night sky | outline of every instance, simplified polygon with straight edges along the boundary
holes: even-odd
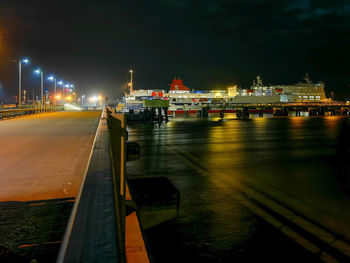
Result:
[[[350,2],[346,0],[278,0],[230,0],[173,0],[144,1],[138,0],[60,0],[0,0],[0,102],[5,97],[13,98],[17,90],[17,68],[16,59],[27,55],[32,61],[31,65],[23,68],[23,89],[35,89],[39,93],[39,78],[32,74],[33,66],[39,66],[47,73],[52,72],[66,80],[76,84],[80,94],[102,93],[112,98],[120,96],[127,80],[129,68],[134,69],[135,89],[167,89],[172,77],[177,76],[183,78],[186,85],[192,89],[205,89],[224,88],[233,83],[246,88],[250,86],[256,75],[261,74],[264,84],[292,84],[301,81],[307,71],[314,81],[325,81],[327,96],[334,90],[335,99],[350,99]]]

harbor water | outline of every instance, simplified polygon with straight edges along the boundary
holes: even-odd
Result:
[[[247,119],[237,119],[234,114],[226,114],[223,121],[217,115],[207,119],[175,117],[169,123],[160,125],[142,124],[131,124],[128,129],[130,141],[137,141],[141,147],[141,159],[127,163],[127,173],[129,178],[140,177],[167,177],[180,192],[180,205],[178,218],[149,229],[144,232],[147,245],[155,262],[256,262],[264,260],[271,262],[318,262],[323,254],[322,244],[314,243],[319,250],[314,251],[280,226],[272,222],[265,213],[275,215],[279,212],[276,205],[269,207],[269,202],[259,205],[262,200],[270,200],[304,219],[347,242],[350,240],[350,195],[347,187],[348,179],[343,177],[348,168],[343,159],[339,160],[339,130],[345,118],[341,116],[303,117],[275,117],[267,114],[263,117],[252,116]],[[283,226],[289,223],[277,215]]]

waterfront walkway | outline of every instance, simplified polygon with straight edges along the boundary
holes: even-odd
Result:
[[[22,117],[16,119],[0,121],[0,197],[0,201],[28,201],[59,198],[74,197],[79,189],[80,183],[85,171],[95,134],[101,112],[99,111],[90,111],[88,112],[63,112],[47,113]]]

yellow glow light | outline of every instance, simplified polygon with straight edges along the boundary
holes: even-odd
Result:
[[[90,102],[96,102],[98,98],[95,96],[91,97],[89,99]]]

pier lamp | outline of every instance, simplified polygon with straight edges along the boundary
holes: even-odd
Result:
[[[81,98],[81,102],[83,108],[84,106],[84,101],[85,95],[82,95]]]
[[[58,85],[62,87],[62,98],[64,95],[64,84],[62,80],[61,80],[57,82],[57,86]]]
[[[130,84],[129,82],[130,86],[130,94],[133,90],[133,70],[129,70],[130,76]]]
[[[56,95],[56,89],[57,81],[55,76],[54,75],[50,75],[48,78],[49,81],[53,81],[54,83],[54,95],[56,98],[57,93]]]
[[[19,83],[18,100],[18,107],[22,106],[21,105],[21,85],[22,80],[21,76],[22,72],[21,74],[22,68],[22,63],[25,64],[29,64],[29,60],[28,58],[24,58],[20,60],[19,61]]]
[[[43,105],[43,71],[38,68],[39,69],[35,69],[34,72],[36,74],[41,76],[41,105]]]

